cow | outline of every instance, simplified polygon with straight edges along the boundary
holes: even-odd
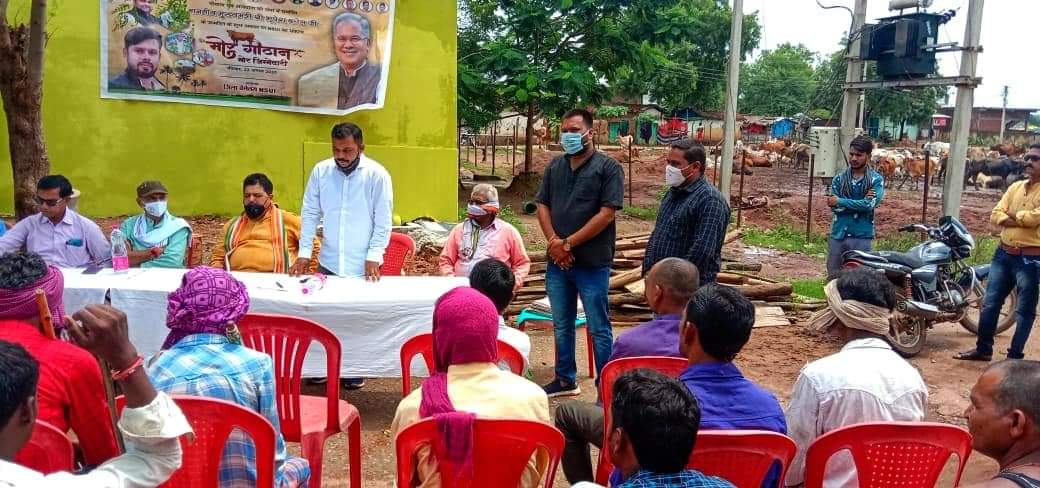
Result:
[[[1025,153],[1023,148],[1014,144],[1005,142],[1005,143],[996,144],[990,147],[990,150],[995,151],[1001,156],[1013,158],[1021,155]]]
[[[542,149],[546,149],[549,139],[549,131],[547,127],[543,126],[533,130],[534,141],[535,145]]]
[[[251,43],[255,41],[255,34],[251,32],[240,32],[232,30],[227,30],[230,40],[237,45],[237,44],[241,42],[246,43]]]
[[[1009,176],[1022,174],[1024,167],[1021,163],[1007,158],[993,159],[975,160],[969,161],[966,173],[966,178],[970,181],[974,181],[975,188],[979,190],[980,182],[979,175],[985,175],[987,181],[993,178],[1000,178],[1003,189],[1009,185]]]
[[[907,172],[899,186],[900,189],[908,176],[913,182],[913,190],[918,190],[920,180],[925,174],[927,160],[927,171],[929,175],[936,174],[938,167],[938,159],[930,157],[926,160],[923,156],[919,157],[911,157],[905,161],[905,165]]]

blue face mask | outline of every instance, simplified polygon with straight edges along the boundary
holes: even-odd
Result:
[[[566,132],[561,134],[561,144],[565,152],[570,155],[578,154],[584,150],[585,146],[583,142],[583,137],[589,132],[587,131],[583,133]]]
[[[161,217],[166,213],[167,209],[167,201],[163,200],[161,201],[157,201],[146,203],[144,207],[145,212],[151,216],[156,218]]]

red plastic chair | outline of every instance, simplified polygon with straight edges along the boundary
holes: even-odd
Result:
[[[628,371],[643,368],[655,370],[667,376],[676,377],[688,367],[688,360],[683,358],[656,356],[647,356],[643,357],[631,357],[618,359],[608,362],[603,368],[599,382],[602,403],[604,408],[604,437],[596,472],[596,483],[606,487],[608,478],[613,465],[609,458],[609,449],[604,448],[608,443],[611,421],[611,406],[613,385],[617,378]]]
[[[411,367],[412,359],[417,355],[421,355],[429,372],[434,370],[434,364],[432,340],[432,333],[424,333],[412,337],[402,345],[400,352],[402,375],[402,398],[407,396],[411,391]],[[517,375],[523,375],[524,361],[522,354],[516,348],[501,340],[497,340],[499,360],[505,362],[513,373]]]
[[[239,329],[245,346],[265,353],[272,357],[275,369],[277,401],[282,434],[287,441],[301,443],[302,455],[309,461],[311,472],[310,486],[317,488],[321,487],[324,446],[328,438],[340,432],[347,432],[350,487],[359,488],[361,481],[361,419],[357,408],[345,400],[340,399],[339,383],[341,359],[341,345],[339,340],[327,327],[312,321],[295,317],[267,314],[246,314],[240,322]],[[313,340],[323,345],[327,360],[326,396],[301,395],[303,360]]]
[[[538,448],[548,452],[549,464],[542,480],[542,486],[549,488],[553,486],[556,470],[562,456],[564,438],[561,432],[551,425],[537,421],[494,419],[477,419],[474,428],[472,477],[460,479],[456,474],[456,467],[445,461],[437,461],[443,487],[448,488],[459,486],[474,487],[517,486],[530,459]],[[434,419],[427,419],[411,425],[399,432],[395,441],[397,462],[397,487],[413,486],[417,448],[428,445],[437,459],[446,459],[437,451],[434,439],[439,433]]]
[[[408,255],[414,254],[416,245],[413,239],[407,234],[392,232],[390,237],[390,241],[384,253],[383,259],[383,263],[380,268],[380,274],[386,276],[400,276],[406,259]]]
[[[778,486],[782,486],[787,470],[797,451],[796,443],[787,436],[775,432],[756,430],[706,430],[698,432],[694,450],[687,466],[708,475],[720,477],[729,481],[738,487],[760,487],[775,462],[780,462],[781,468]]]
[[[44,421],[37,419],[34,426],[30,439],[16,454],[15,463],[45,474],[63,471],[71,472],[74,468],[74,447],[70,438],[58,428]]]
[[[250,437],[255,447],[256,486],[273,486],[275,478],[274,462],[276,441],[274,427],[263,417],[257,413],[232,402],[212,398],[183,395],[171,395],[174,401],[186,417],[194,432],[194,436],[182,436],[180,440],[183,455],[181,467],[160,487],[167,488],[196,488],[208,486],[219,486],[219,468],[224,448],[232,430],[238,429]],[[116,398],[116,410],[121,413],[125,406],[125,396],[120,396]]]
[[[871,422],[852,425],[834,430],[816,439],[808,448],[806,459],[805,488],[823,487],[826,464],[833,454],[843,450],[851,451],[861,487],[933,487],[951,455],[957,454],[959,463],[953,486],[957,486],[971,450],[971,436],[965,429],[948,424],[924,422]]]

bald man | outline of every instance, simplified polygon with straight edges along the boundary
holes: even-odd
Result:
[[[680,317],[688,302],[699,286],[699,269],[692,263],[681,258],[671,257],[657,262],[646,276],[644,293],[649,307],[654,313],[655,319],[625,331],[616,338],[610,360],[627,357],[644,356],[664,356],[683,357],[679,350],[679,323]]]
[[[990,365],[982,374],[971,391],[970,404],[965,414],[975,450],[999,463],[1000,470],[992,479],[973,485],[968,488],[1008,488],[1040,486],[1040,362],[1010,359]]]
[[[699,287],[699,271],[695,265],[683,259],[673,257],[659,260],[645,277],[645,297],[656,318],[626,331],[617,337],[610,360],[627,357],[646,356],[668,356],[686,358],[680,352],[679,328],[682,314],[691,298]],[[564,433],[566,441],[562,463],[565,475],[570,483],[593,480],[589,444],[600,446],[603,436],[603,408],[590,403],[574,401],[561,404],[557,409],[555,418],[556,426]]]

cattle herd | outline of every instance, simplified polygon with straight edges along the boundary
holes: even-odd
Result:
[[[950,143],[934,141],[917,146],[877,147],[871,155],[871,165],[885,177],[885,186],[900,189],[908,183],[911,189],[917,190],[927,174],[933,185],[944,179],[949,155]],[[965,186],[972,185],[976,188],[1005,188],[1015,181],[1025,178],[1022,157],[1026,148],[1008,143],[988,147],[969,147],[966,160],[965,177]],[[796,170],[807,169],[811,149],[809,145],[788,140],[771,140],[755,145],[745,145],[739,140],[734,158],[734,167],[741,168],[742,162],[749,167],[789,167]],[[713,151],[708,166],[713,166],[718,159],[717,151]]]

